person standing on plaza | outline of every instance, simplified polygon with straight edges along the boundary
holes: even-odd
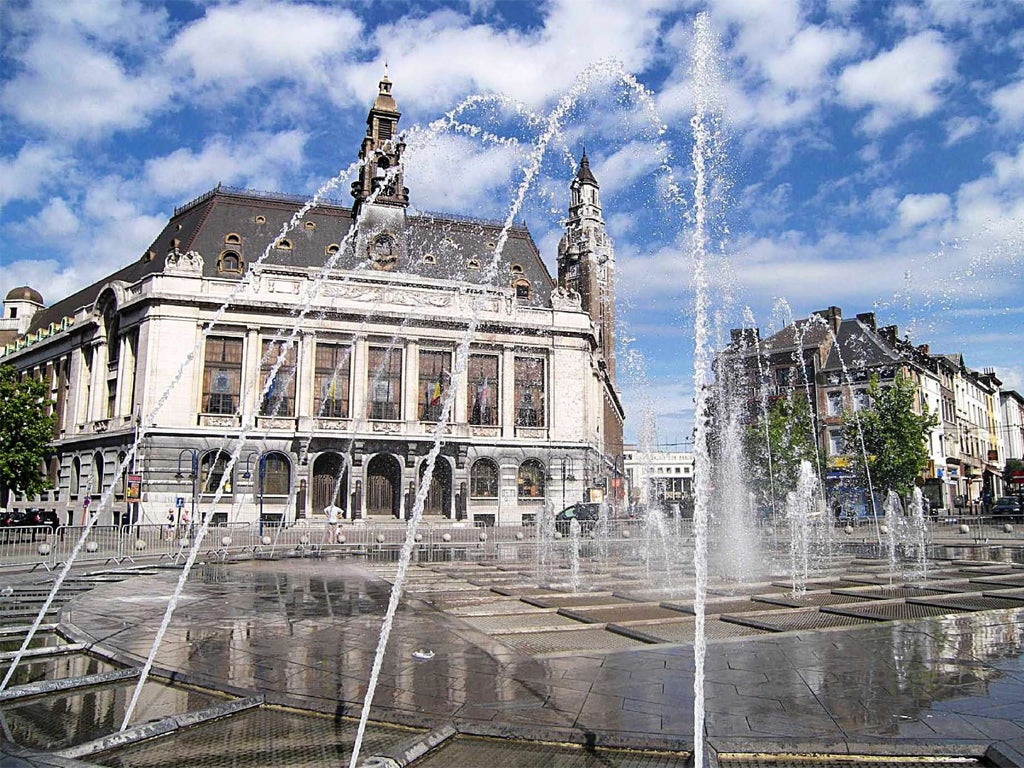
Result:
[[[327,523],[328,527],[327,532],[330,543],[336,543],[339,531],[339,516],[345,512],[339,507],[333,502],[323,510],[327,518]]]

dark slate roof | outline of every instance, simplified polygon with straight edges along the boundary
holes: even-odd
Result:
[[[832,346],[822,370],[842,370],[844,365],[848,368],[868,368],[895,364],[900,362],[901,356],[880,334],[858,318],[842,319],[837,335],[837,343]]]
[[[581,181],[585,181],[591,183],[595,186],[599,186],[590,169],[589,161],[584,148],[580,163],[580,167],[576,177]]]
[[[243,275],[218,272],[218,258],[226,250],[236,251],[247,266],[258,260],[270,244],[277,239],[283,227],[306,202],[306,198],[219,187],[178,209],[141,258],[34,315],[30,332],[42,328],[94,302],[102,286],[112,281],[135,282],[150,274],[163,271],[166,254],[176,246],[180,252],[197,251],[204,259],[204,276],[241,280]],[[405,254],[391,272],[480,284],[485,283],[489,264],[503,224],[443,214],[410,214],[407,222]],[[322,267],[330,257],[328,247],[341,243],[354,222],[352,210],[332,201],[312,208],[284,238],[292,244],[290,249],[271,247],[262,264],[315,268]],[[504,286],[521,276],[532,286],[530,305],[550,307],[550,293],[555,285],[528,230],[521,224],[512,227],[502,252],[496,284]],[[335,269],[354,269],[360,266],[350,250],[335,261]],[[227,243],[229,235],[236,235],[241,243]],[[480,268],[471,268],[470,259],[479,260]]]
[[[761,340],[759,345],[762,353],[767,353],[786,350],[793,350],[799,346],[803,349],[819,348],[827,338],[829,332],[825,323],[819,318],[814,319],[807,318],[796,321],[772,335]]]

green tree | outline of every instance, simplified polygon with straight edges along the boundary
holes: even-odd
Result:
[[[49,486],[49,481],[40,470],[53,434],[56,416],[46,414],[49,403],[49,392],[42,382],[29,378],[20,381],[16,370],[9,366],[0,366],[0,500],[5,500],[9,490],[14,489],[27,494],[35,494]]]
[[[905,495],[911,491],[919,474],[928,463],[927,434],[939,422],[935,414],[915,412],[916,385],[905,377],[899,374],[890,386],[882,388],[876,376],[871,377],[867,391],[868,407],[855,411],[843,411],[842,436],[847,448],[851,468],[863,488],[872,487],[876,492],[892,490]]]
[[[817,457],[813,425],[809,406],[806,397],[796,396],[791,399],[778,399],[769,408],[767,414],[762,413],[753,425],[749,427],[745,435],[746,451],[751,468],[751,478],[754,488],[767,500],[781,500],[796,486],[802,460],[815,465]]]

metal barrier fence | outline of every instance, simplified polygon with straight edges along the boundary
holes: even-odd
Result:
[[[405,522],[345,521],[333,527],[323,521],[289,526],[238,524],[210,526],[200,548],[201,558],[297,556],[353,552],[397,552],[406,540],[407,526]],[[117,526],[94,526],[76,559],[83,564],[167,561],[175,563],[184,561],[200,525],[186,526],[149,525]],[[428,521],[418,527],[416,537],[417,552],[455,550],[491,558],[503,547],[534,544],[537,530],[534,526],[503,526],[475,527],[468,524]],[[54,569],[65,565],[82,533],[82,526],[43,527],[0,528],[0,568]],[[1014,529],[1007,532],[1005,520],[974,516],[929,521],[929,541],[933,544],[962,545],[1024,545],[1024,525],[1010,526]],[[604,533],[586,532],[583,537],[606,536],[608,540],[640,544],[649,536],[655,536],[654,527],[637,518],[609,520]],[[787,520],[761,521],[754,526],[762,540],[777,544],[789,536]],[[692,519],[665,519],[663,529],[685,541],[693,537]],[[866,520],[854,528],[857,538],[875,538],[875,520]],[[837,526],[835,537],[843,538]]]

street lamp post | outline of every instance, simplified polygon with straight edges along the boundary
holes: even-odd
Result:
[[[189,537],[191,540],[194,529],[197,501],[197,487],[199,464],[199,450],[186,448],[179,451],[177,470],[174,478],[180,481],[184,478],[182,471],[182,457],[186,455],[190,456],[191,463],[190,476],[192,488],[191,491],[191,514],[189,524]],[[178,522],[180,523],[180,512]]]
[[[246,461],[246,467],[242,477],[247,480],[251,479],[252,475],[250,469],[252,456],[258,456],[257,462],[258,488],[258,535],[262,540],[264,519],[263,510],[265,480],[266,468],[266,454],[260,454],[256,451],[251,451],[248,455]]]
[[[566,487],[567,481],[575,481],[576,479],[573,473],[573,459],[567,454],[557,459],[560,463],[561,490],[562,498],[562,509],[565,509],[566,503]],[[550,482],[555,479],[549,470],[547,478]],[[556,460],[552,460],[552,464]]]

